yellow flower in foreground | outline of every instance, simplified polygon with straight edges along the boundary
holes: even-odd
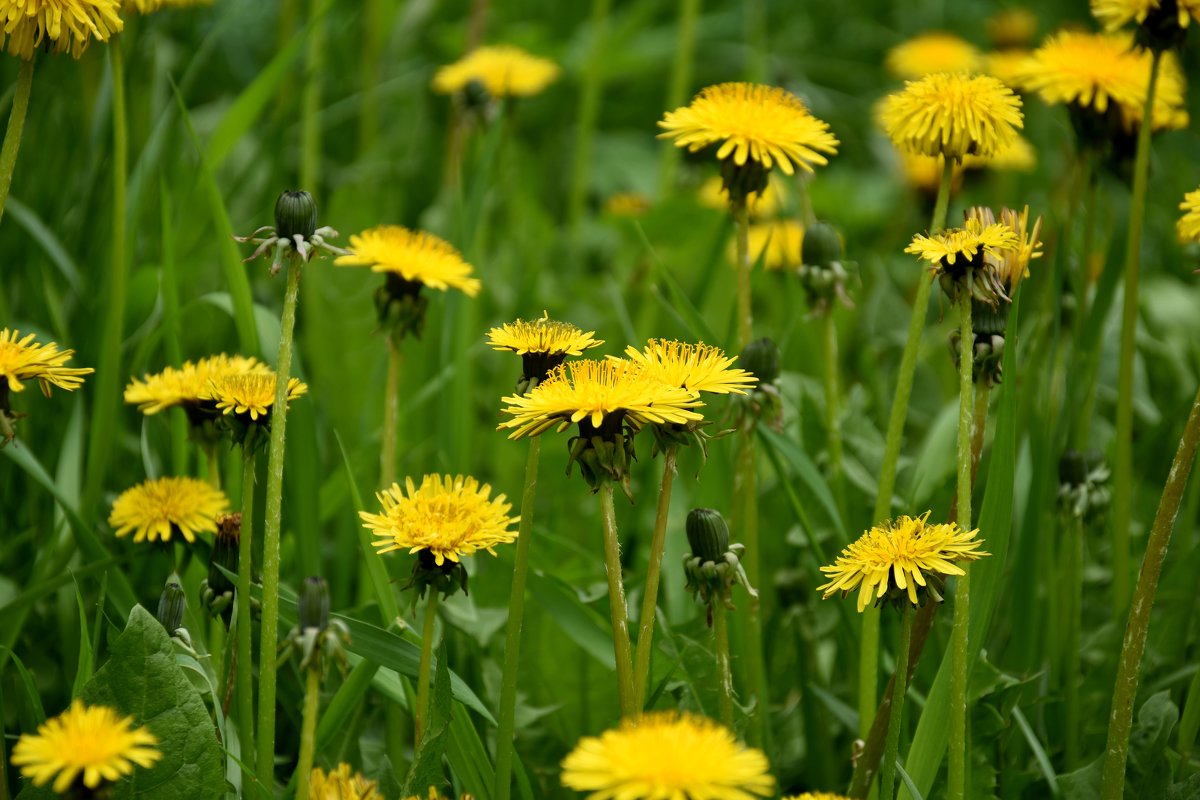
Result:
[[[730,157],[740,167],[753,160],[767,170],[777,165],[786,175],[793,175],[796,165],[812,173],[814,165],[827,164],[826,155],[836,154],[838,141],[830,132],[827,124],[813,116],[799,99],[785,89],[750,83],[723,83],[703,89],[689,105],[667,113],[658,125],[665,130],[658,138],[672,139],[675,145],[695,152],[717,144],[716,156],[720,161]]]
[[[124,401],[129,404],[136,404],[144,414],[152,415],[174,406],[192,407],[212,401],[208,386],[212,380],[232,375],[253,374],[272,374],[270,368],[253,357],[221,354],[193,361],[186,361],[181,368],[167,367],[162,372],[133,379],[124,391]]]
[[[494,350],[509,350],[519,355],[536,354],[542,355],[579,356],[586,350],[602,345],[604,341],[594,338],[594,331],[585,332],[571,324],[550,319],[545,311],[543,318],[527,321],[519,319],[491,329],[488,334],[488,342]]]
[[[28,60],[33,58],[35,50],[45,48],[60,53],[69,51],[74,58],[79,58],[92,39],[105,41],[123,29],[123,23],[119,16],[120,0],[0,0],[0,47],[6,46],[10,54]]]
[[[36,344],[34,334],[27,334],[23,338],[18,330],[4,328],[0,330],[0,381],[4,381],[8,390],[19,393],[25,389],[24,381],[37,380],[44,395],[49,397],[52,385],[70,392],[82,386],[83,376],[94,373],[93,368],[73,368],[64,366],[74,355],[74,350],[60,350],[56,343]]]
[[[1200,188],[1186,194],[1179,207],[1184,213],[1177,222],[1177,232],[1181,241],[1188,242],[1200,241]]]
[[[881,114],[884,129],[899,149],[932,156],[940,155],[958,160],[967,155],[990,157],[1012,142],[1023,125],[1020,99],[1005,85],[991,76],[942,73],[936,73],[907,84],[904,90],[888,96],[884,101]]]
[[[749,800],[770,795],[775,787],[767,759],[761,751],[741,745],[729,730],[704,717],[672,712],[650,712],[636,720],[628,719],[600,736],[583,738],[563,761],[562,784],[568,788],[587,793],[587,800]]]
[[[750,193],[747,197],[747,210],[750,217],[761,218],[774,216],[782,208],[784,191],[777,180],[770,179],[762,193]],[[729,194],[720,176],[713,176],[702,184],[698,191],[698,199],[702,205],[719,210],[728,210],[730,206]]]
[[[908,79],[919,78],[931,73],[944,72],[973,72],[980,69],[982,62],[980,53],[972,44],[953,34],[941,31],[930,31],[917,36],[894,47],[887,54],[885,64],[889,72],[896,77]]]
[[[328,773],[318,767],[314,767],[310,775],[308,800],[382,800],[382,796],[378,791],[377,783],[365,778],[360,774],[354,772],[348,764],[342,763]]]
[[[1005,225],[998,223],[984,224],[977,219],[968,219],[963,228],[946,230],[931,236],[917,234],[905,251],[929,262],[936,272],[943,272],[948,267],[954,266],[960,258],[965,266],[979,260],[979,256],[1014,247],[1017,243],[1016,234]]]
[[[203,481],[188,477],[166,477],[146,481],[123,492],[114,502],[108,521],[115,529],[116,537],[123,537],[132,532],[136,543],[146,540],[169,542],[175,533],[181,534],[188,543],[195,541],[196,535],[202,532],[216,533],[218,519],[229,510],[229,502],[224,493]]]
[[[515,97],[536,95],[542,91],[560,75],[559,65],[549,60],[532,55],[514,46],[506,45],[478,47],[458,61],[439,68],[432,81],[432,87],[436,92],[447,94],[463,91],[473,82],[481,84],[492,98]]]
[[[255,372],[223,375],[210,380],[206,397],[216,403],[217,410],[227,415],[249,416],[251,421],[256,421],[269,413],[276,399],[277,383],[276,375],[272,372]],[[307,393],[308,386],[295,377],[288,380],[287,400],[289,405],[291,401]]]
[[[86,706],[76,698],[68,710],[40,725],[36,735],[23,734],[13,749],[12,761],[36,786],[41,787],[53,780],[52,790],[60,794],[66,793],[79,778],[85,788],[93,790],[106,781],[111,782],[133,773],[135,766],[150,768],[162,757],[156,748],[157,738],[144,728],[134,728],[132,717],[122,717],[113,709],[102,706]]]
[[[683,388],[695,392],[707,392],[717,394],[746,394],[745,390],[759,381],[754,375],[743,369],[732,367],[737,357],[729,357],[721,349],[700,343],[695,344],[659,339],[650,339],[642,350],[629,346],[626,351],[629,360],[641,365],[648,374],[671,386]]]
[[[858,590],[857,608],[861,613],[873,600],[877,602],[891,594],[896,598],[906,597],[914,605],[919,605],[918,588],[933,588],[940,600],[940,586],[945,576],[965,574],[954,562],[975,560],[989,554],[978,549],[983,542],[976,538],[977,530],[965,531],[956,524],[929,524],[928,513],[920,517],[903,516],[872,528],[844,549],[833,565],[820,567],[829,581],[818,588],[826,599],[837,593],[846,594]]]
[[[515,541],[518,533],[508,528],[520,519],[507,514],[512,508],[502,493],[490,499],[491,487],[469,476],[425,475],[419,488],[408,477],[403,488],[398,483],[377,495],[383,513],[358,512],[364,524],[379,540],[372,543],[380,554],[404,549],[412,553],[428,551],[439,567],[446,561],[457,562],[479,550],[485,550],[495,556],[494,545]]]
[[[499,425],[499,429],[515,428],[509,439],[540,434],[551,428],[561,431],[574,423],[586,424],[598,429],[619,430],[623,422],[638,428],[645,424],[685,423],[703,419],[694,409],[702,404],[695,392],[662,383],[638,364],[621,360],[600,361],[585,359],[561,365],[551,372],[548,378],[528,394],[502,398],[509,405],[502,410],[513,417]]]
[[[1200,21],[1200,0],[1091,0],[1091,10],[1096,19],[1104,25],[1106,29],[1112,31],[1120,28],[1132,22],[1141,26],[1153,12],[1175,8],[1175,21],[1180,28],[1187,28],[1191,18]]]
[[[454,287],[472,297],[477,296],[482,284],[478,279],[471,277],[473,268],[455,247],[437,236],[421,231],[414,231],[398,225],[385,225],[369,229],[360,234],[350,236],[350,252],[335,259],[337,266],[369,266],[375,272],[395,274],[405,281],[444,291]]]

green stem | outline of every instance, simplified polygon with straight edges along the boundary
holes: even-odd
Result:
[[[599,489],[599,498],[604,537],[605,557],[618,689],[619,706],[623,717],[634,716],[633,697],[632,656],[628,624],[628,612],[623,583],[619,541],[613,499],[613,483],[606,480]]]
[[[236,669],[238,726],[243,767],[243,787],[249,786],[255,775],[253,666],[250,598],[251,594],[253,525],[256,456],[254,447],[245,447],[243,453],[242,510],[236,600],[236,625],[237,665]]]
[[[1116,418],[1113,514],[1113,613],[1118,617],[1124,613],[1129,599],[1130,577],[1130,527],[1132,520],[1132,468],[1133,377],[1136,346],[1138,282],[1151,141],[1153,105],[1162,53],[1154,49],[1152,57],[1148,88],[1143,108],[1142,124],[1139,129],[1130,204],[1129,228],[1125,258],[1125,284],[1122,314]]]
[[[171,196],[166,177],[160,178],[160,214],[162,237],[161,293],[163,305],[163,329],[166,355],[169,365],[176,367],[182,366],[183,360],[181,341],[182,333],[180,306]],[[170,414],[172,475],[186,475],[189,452],[187,438],[188,422],[184,413],[180,410]]]
[[[218,445],[213,444],[203,446],[206,460],[206,470],[208,483],[214,488],[220,490],[221,486]]]
[[[307,46],[305,80],[302,98],[302,136],[300,174],[300,184],[315,193],[319,188],[320,177],[321,133],[319,118],[321,99],[321,81],[325,61],[324,52],[326,19],[321,10],[324,0],[311,0],[309,10],[312,20]]]
[[[1062,670],[1062,677],[1065,700],[1065,739],[1064,772],[1073,771],[1079,765],[1080,726],[1079,685],[1083,677],[1080,668],[1080,639],[1082,604],[1083,558],[1083,519],[1072,515],[1065,533],[1063,544],[1064,586],[1067,595],[1063,604],[1065,631],[1063,653],[1065,663]]]
[[[497,732],[496,771],[494,794],[497,800],[508,800],[511,795],[511,776],[514,746],[515,716],[520,664],[519,658],[534,509],[540,453],[540,437],[531,437],[525,472],[506,634],[505,651]]]
[[[394,341],[393,336],[387,335],[388,365],[385,392],[384,414],[381,445],[380,480],[380,489],[388,489],[395,481],[395,474],[398,414],[399,404],[399,378],[401,370],[402,355],[399,342]]]
[[[885,748],[882,760],[880,787],[880,797],[884,800],[892,800],[895,796],[895,779],[902,714],[907,685],[909,656],[911,648],[913,621],[914,615],[910,607],[906,604],[901,606],[901,625],[899,645],[895,663],[893,699],[890,706]]]
[[[3,144],[0,148],[0,219],[2,219],[21,142],[31,91],[34,69],[34,58],[21,60],[13,102]]]
[[[657,606],[657,599],[666,540],[666,530],[668,521],[673,480],[676,470],[677,448],[669,445],[664,454],[664,462],[650,552],[647,568],[637,643],[635,650],[634,689],[634,711],[640,714],[643,708],[648,684]]]
[[[733,685],[731,666],[727,613],[723,598],[717,598],[711,606],[716,648],[716,661],[719,686],[718,697],[721,723],[732,731],[734,722]]]
[[[1200,439],[1200,390],[1194,399],[1175,458],[1172,464],[1149,536],[1145,555],[1133,595],[1113,693],[1112,706],[1102,773],[1101,800],[1119,800],[1123,797],[1126,762],[1133,708],[1137,690],[1140,665],[1145,646],[1152,608],[1162,567]]]
[[[749,231],[748,210],[745,199],[731,200],[731,210],[735,225],[737,272],[737,338],[739,350],[744,350],[751,340],[753,323],[751,280],[751,271],[752,265],[750,260],[748,235]]]
[[[957,579],[950,650],[951,654],[949,725],[948,783],[947,796],[949,800],[961,800],[965,796],[967,717],[968,635],[970,593],[969,566],[964,565],[964,574]],[[960,312],[960,353],[959,364],[960,390],[957,441],[957,468],[956,519],[961,528],[970,529],[972,524],[972,477],[973,367],[974,339],[971,295],[968,289],[960,287],[958,301]],[[971,268],[967,269],[966,287],[971,284]]]
[[[579,100],[575,144],[570,175],[567,209],[567,225],[572,247],[578,246],[582,219],[586,201],[592,154],[592,147],[598,117],[607,53],[607,21],[612,0],[592,0],[592,9],[589,28],[592,34],[591,48],[587,58]]]
[[[681,0],[678,13],[676,46],[665,108],[674,109],[682,106],[692,77],[696,35],[696,22],[699,15],[700,0]],[[659,191],[660,197],[665,197],[674,185],[681,155],[680,148],[672,146],[665,148],[661,163]]]
[[[1186,695],[1186,700],[1181,717],[1178,730],[1177,750],[1180,757],[1180,769],[1177,780],[1185,780],[1191,773],[1191,758],[1200,725],[1200,670],[1196,670],[1193,674]]]
[[[838,346],[836,325],[833,319],[832,307],[823,312],[821,324],[824,356],[824,379],[827,440],[830,460],[830,472],[835,497],[840,513],[845,514],[845,493],[843,469],[844,454],[840,423],[840,392],[838,376]]]
[[[430,587],[429,598],[426,603],[425,616],[423,623],[414,721],[415,725],[414,740],[414,747],[419,746],[422,740],[424,729],[430,713],[429,704],[433,643],[440,596],[436,588]]]
[[[310,667],[306,672],[306,686],[302,720],[301,740],[296,770],[296,798],[309,798],[309,781],[312,768],[315,750],[316,729],[319,715],[320,697],[320,669]]]
[[[293,337],[302,261],[296,256],[288,259],[287,284],[282,316],[280,341],[276,371],[276,396],[271,412],[270,438],[263,545],[262,596],[262,610],[260,630],[260,669],[257,761],[260,779],[267,788],[273,787],[273,773],[275,733],[276,668],[274,664],[278,638],[278,615],[282,497],[287,415],[287,392],[291,369]]]
[[[919,350],[928,308],[932,282],[926,275],[920,275],[918,282],[912,317],[898,373],[896,390],[890,412],[876,500],[872,520],[879,523],[891,517],[897,466]],[[876,709],[876,693],[878,680],[879,624],[879,608],[865,609],[862,616],[858,702],[860,736],[865,737],[869,734]],[[948,158],[944,163],[942,176],[930,226],[930,234],[940,232],[945,225],[953,177],[954,161]]]

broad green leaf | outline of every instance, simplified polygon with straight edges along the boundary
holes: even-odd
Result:
[[[415,795],[423,798],[431,786],[440,790],[444,783],[442,760],[446,745],[445,738],[452,718],[452,701],[450,689],[447,646],[444,638],[437,655],[430,698],[428,717],[421,741],[414,753],[413,761],[403,787],[402,796]]]

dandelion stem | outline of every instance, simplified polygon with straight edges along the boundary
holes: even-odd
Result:
[[[1138,284],[1142,235],[1147,190],[1153,107],[1162,56],[1161,50],[1153,49],[1149,80],[1138,137],[1135,160],[1125,263],[1125,284],[1122,313],[1116,417],[1112,548],[1113,552],[1113,613],[1118,617],[1124,613],[1129,599],[1130,581],[1130,527],[1132,520],[1132,453],[1133,383],[1138,305]]]
[[[296,771],[297,798],[309,798],[309,781],[314,758],[316,733],[320,702],[320,670],[311,666],[306,672],[306,686],[302,720],[301,739]]]
[[[0,219],[2,219],[21,142],[31,91],[34,69],[34,58],[21,60],[14,97],[3,144],[0,148]]]
[[[1145,555],[1134,591],[1116,677],[1102,773],[1101,800],[1119,800],[1123,797],[1127,754],[1133,707],[1137,691],[1139,670],[1150,622],[1150,617],[1163,564],[1200,439],[1200,390],[1194,399],[1174,460],[1172,464],[1149,536]]]
[[[745,199],[733,199],[731,203],[731,210],[735,225],[737,269],[737,333],[739,350],[744,350],[751,340],[753,319],[751,293],[751,264],[749,256],[749,226],[747,205]]]
[[[274,784],[272,776],[274,762],[276,677],[274,654],[277,648],[282,493],[287,415],[287,396],[291,367],[293,337],[302,260],[294,256],[288,260],[287,284],[281,323],[281,334],[276,371],[276,396],[271,412],[270,438],[263,547],[262,594],[262,610],[260,632],[260,669],[257,761],[260,779],[268,789]]]
[[[206,461],[207,478],[210,485],[214,488],[220,490],[221,486],[219,458],[218,449],[216,444],[209,444],[204,446]]]
[[[433,645],[440,595],[436,588],[430,586],[422,631],[421,650],[418,673],[418,680],[414,718],[415,727],[414,740],[415,747],[420,745],[430,714],[429,702],[430,696],[431,668]]]
[[[727,612],[723,598],[717,598],[711,606],[716,648],[717,677],[720,685],[718,696],[721,723],[732,731],[734,721],[733,684],[731,667]]]
[[[827,442],[830,461],[830,473],[835,497],[840,513],[845,514],[845,491],[843,471],[843,446],[840,425],[840,392],[838,376],[838,346],[836,325],[833,318],[833,310],[832,305],[823,312],[821,322],[824,357],[824,377]]]
[[[633,716],[633,684],[631,646],[628,625],[628,612],[623,583],[619,540],[616,524],[612,481],[605,481],[599,488],[599,500],[603,527],[607,578],[609,587],[610,612],[612,625],[620,711],[623,717]]]
[[[906,604],[901,609],[901,621],[900,638],[895,665],[892,701],[890,705],[886,741],[882,764],[879,795],[882,800],[892,800],[895,796],[895,785],[896,767],[903,708],[907,685],[909,656],[911,648],[914,613]]]
[[[540,453],[540,437],[530,437],[522,496],[506,634],[504,661],[497,735],[495,796],[497,800],[508,800],[511,794],[511,776],[514,745],[515,715],[520,664],[519,658],[534,509]]]
[[[964,574],[957,579],[950,649],[951,655],[949,722],[948,784],[947,797],[951,800],[961,800],[965,795],[967,676],[970,576],[969,565],[963,565]],[[957,440],[957,522],[963,529],[970,529],[972,520],[972,478],[973,364],[974,342],[971,295],[968,289],[960,288],[958,300],[960,311],[960,354],[959,361],[960,395]],[[971,284],[971,268],[967,269],[966,287]]]
[[[256,457],[254,447],[248,446],[243,449],[242,506],[236,598],[236,672],[238,729],[243,767],[243,785],[248,786],[255,772],[253,672],[253,664],[250,598],[251,594],[253,522]]]
[[[391,334],[386,337],[388,354],[388,366],[386,378],[384,412],[381,446],[380,479],[380,489],[388,489],[395,481],[395,474],[399,396],[399,383],[402,361],[401,343],[395,340]]]
[[[666,109],[675,109],[683,104],[692,77],[696,35],[696,25],[700,7],[700,0],[680,0],[677,21],[677,38],[666,104]],[[667,147],[661,160],[659,191],[660,197],[665,197],[674,185],[681,153],[680,147]]]
[[[872,519],[877,522],[890,518],[897,466],[922,333],[924,329],[932,283],[926,275],[920,275],[918,281],[912,316],[897,378],[896,390],[889,417],[877,496]],[[869,608],[863,611],[860,646],[859,698],[859,734],[864,737],[869,734],[876,709],[876,692],[878,680],[879,609]],[[931,234],[941,231],[945,225],[953,176],[954,161],[946,158],[930,227]]]
[[[638,637],[635,652],[634,691],[634,712],[640,714],[643,708],[648,684],[662,562],[664,554],[673,480],[676,470],[677,447],[669,445],[664,453],[663,475],[661,481],[654,528],[646,574]]]

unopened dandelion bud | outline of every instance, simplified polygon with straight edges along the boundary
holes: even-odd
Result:
[[[330,596],[327,582],[319,576],[311,576],[304,579],[299,602],[299,620],[301,629],[310,629],[323,630],[328,626],[330,615]]]
[[[280,194],[275,206],[275,227],[277,236],[284,239],[293,240],[298,236],[306,242],[316,233],[317,209],[315,201],[307,191],[299,190],[286,190]]]
[[[840,235],[832,225],[824,222],[816,222],[806,228],[802,245],[802,260],[805,265],[827,269],[831,269],[835,263],[842,259],[842,244]]]
[[[700,558],[702,564],[722,560],[729,547],[729,529],[723,517],[718,511],[708,508],[695,508],[689,512],[686,522],[686,534],[693,555]]]
[[[173,575],[164,588],[160,596],[157,614],[157,618],[170,635],[176,631],[182,627],[186,603],[185,594],[176,576]]]
[[[739,359],[741,366],[758,378],[760,384],[770,384],[776,381],[780,372],[780,355],[778,347],[772,339],[764,337],[748,343]]]

